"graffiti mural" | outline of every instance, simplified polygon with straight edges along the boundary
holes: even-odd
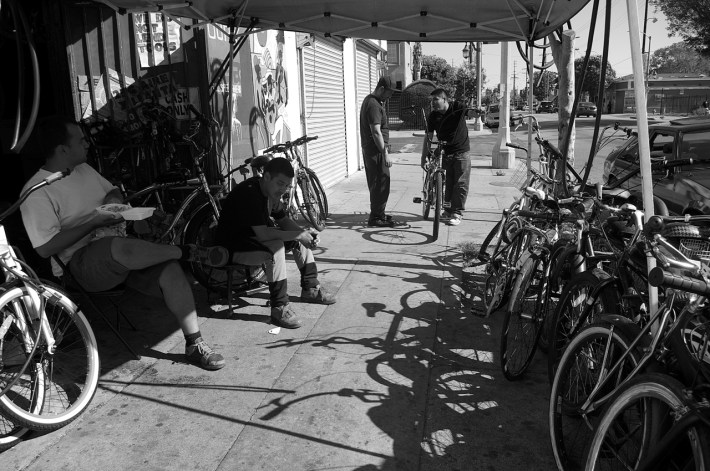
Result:
[[[283,62],[285,40],[283,31],[276,32],[260,32],[255,35],[252,51],[253,80],[255,101],[249,117],[250,132],[252,144],[252,149],[255,153],[274,143],[290,140],[291,134],[287,124],[286,106],[288,102],[288,84],[286,71]]]

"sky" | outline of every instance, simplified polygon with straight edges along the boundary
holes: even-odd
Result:
[[[630,48],[628,20],[625,1],[613,1],[612,6],[610,43],[609,50],[609,62],[619,78],[632,73],[631,48]],[[650,47],[651,53],[655,50],[682,41],[679,37],[669,37],[666,28],[667,20],[661,12],[649,7],[648,15],[647,34],[650,38]],[[485,88],[494,88],[500,82],[500,44],[483,45],[482,64],[486,78]],[[592,1],[570,21],[576,33],[575,43],[576,57],[583,57],[586,51],[592,12]],[[422,42],[422,51],[424,55],[434,55],[445,59],[456,68],[464,62],[462,51],[464,43],[432,43]],[[513,70],[515,69],[517,88],[525,81],[525,62],[518,52],[515,43],[509,43],[509,75],[512,83]],[[592,50],[592,54],[601,54],[603,49],[605,2],[600,2]],[[639,15],[644,16],[645,0],[637,0]],[[541,55],[536,53],[535,63],[541,64]],[[547,61],[552,59],[548,52]],[[643,21],[641,17],[640,24],[643,29]],[[649,42],[647,38],[646,44],[647,50]],[[550,70],[555,70],[553,65]]]

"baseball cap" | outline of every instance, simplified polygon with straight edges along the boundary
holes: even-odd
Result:
[[[384,76],[379,79],[379,80],[376,88],[383,87],[387,90],[395,91],[399,90],[394,86],[394,82],[390,76]]]

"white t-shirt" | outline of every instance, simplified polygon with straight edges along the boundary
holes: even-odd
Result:
[[[88,164],[84,163],[74,168],[70,175],[32,193],[20,207],[24,225],[33,247],[38,247],[47,243],[62,230],[73,228],[89,221],[95,214],[96,208],[102,205],[108,192],[116,188]],[[66,264],[75,252],[89,243],[90,233],[57,255]],[[23,188],[23,192],[28,188],[49,176],[52,172],[41,169],[30,178]],[[55,275],[61,275],[61,269],[53,263],[53,271]]]

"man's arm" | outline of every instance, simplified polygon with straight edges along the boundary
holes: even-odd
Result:
[[[387,168],[392,166],[392,161],[387,151],[387,147],[382,134],[381,130],[381,126],[378,122],[378,124],[370,124],[370,128],[371,134],[376,145],[380,153],[384,155]]]
[[[122,222],[123,218],[117,213],[100,213],[98,211],[96,216],[88,222],[70,229],[63,229],[46,243],[35,248],[38,254],[43,258],[47,258],[58,253],[74,244],[94,230],[106,226],[110,226]]]
[[[289,218],[285,217],[276,221],[279,226],[278,228],[273,227],[269,227],[265,225],[257,226],[252,226],[256,239],[260,241],[280,240],[284,242],[293,240],[298,241],[306,247],[314,247],[313,241],[318,239],[312,235],[313,233],[302,228]]]

